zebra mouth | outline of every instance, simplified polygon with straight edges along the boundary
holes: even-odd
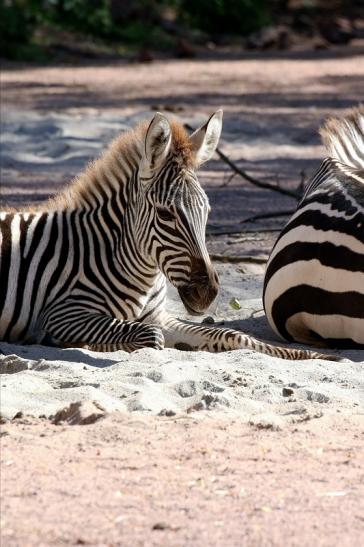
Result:
[[[182,288],[178,290],[179,294],[180,297],[185,307],[189,314],[196,316],[198,316],[203,315],[203,314],[205,310],[208,306],[204,305],[202,309],[199,305],[197,310],[190,302],[191,300],[191,295],[190,293],[186,294],[184,290]]]
[[[185,307],[189,314],[196,316],[204,315],[202,314],[205,312],[201,311],[198,311],[189,306],[186,302],[182,300]]]

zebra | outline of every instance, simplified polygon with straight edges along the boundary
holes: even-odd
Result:
[[[187,350],[204,350],[214,352],[245,348],[287,359],[304,359],[311,358],[336,359],[332,356],[300,349],[282,348],[267,344],[236,330],[193,323],[175,318],[168,313],[166,302],[167,279],[177,288],[182,302],[190,314],[201,315],[216,297],[218,290],[218,278],[210,260],[205,241],[207,219],[210,208],[208,199],[197,178],[196,169],[210,158],[216,149],[222,128],[222,111],[218,110],[210,117],[206,124],[188,136],[182,124],[157,112],[151,121],[118,136],[103,155],[87,167],[85,171],[58,194],[34,209],[1,211],[0,255],[0,340],[14,342],[85,348],[95,351],[136,350],[146,347],[157,349],[168,347]]]
[[[264,282],[263,299],[266,316],[271,327],[283,339],[321,347],[348,348],[364,348],[364,106],[358,106],[342,117],[329,119],[319,132],[328,155],[309,183],[296,211],[278,237],[267,264]]]

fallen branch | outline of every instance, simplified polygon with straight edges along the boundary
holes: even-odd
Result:
[[[258,220],[263,219],[275,218],[283,216],[288,216],[292,215],[295,211],[295,209],[290,209],[292,210],[285,210],[274,212],[261,214],[252,216],[245,219],[240,222],[241,224]]]
[[[232,180],[233,180],[237,173],[235,172],[234,172],[228,177],[227,181],[224,180],[222,184],[218,187],[222,188],[228,186]]]
[[[210,231],[208,228],[206,234],[209,236],[240,235],[244,235],[248,233],[271,233],[280,232],[282,228],[263,228],[257,229],[258,228],[252,229],[228,230]]]
[[[301,195],[294,191],[277,185],[273,185],[269,183],[261,181],[249,175],[241,169],[231,160],[217,147],[216,151],[219,157],[226,163],[230,166],[233,171],[252,184],[258,187],[274,191],[292,197],[297,200],[301,199]]]
[[[221,159],[237,174],[255,186],[266,189],[270,190],[275,191],[284,195],[287,195],[297,200],[298,200],[303,196],[296,191],[295,191],[265,182],[264,182],[249,175],[241,169],[229,158],[218,148],[216,148],[216,152]],[[188,124],[185,124],[186,129],[193,131],[195,130]]]
[[[267,257],[246,255],[238,256],[233,256],[217,254],[210,254],[211,259],[219,262],[228,263],[236,263],[245,262],[250,263],[265,264],[267,261]]]

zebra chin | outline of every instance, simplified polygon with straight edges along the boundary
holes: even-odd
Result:
[[[179,295],[188,313],[195,316],[202,315],[215,299],[218,292],[218,285],[191,285],[186,285],[178,288]]]

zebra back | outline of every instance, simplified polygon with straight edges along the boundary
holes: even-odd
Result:
[[[330,345],[336,347],[364,347],[364,107],[352,109],[345,117],[329,119],[320,132],[329,157],[325,159],[307,187],[304,195],[295,212],[279,236],[268,260],[264,283],[263,301],[268,321],[277,334],[287,340],[320,345]]]

